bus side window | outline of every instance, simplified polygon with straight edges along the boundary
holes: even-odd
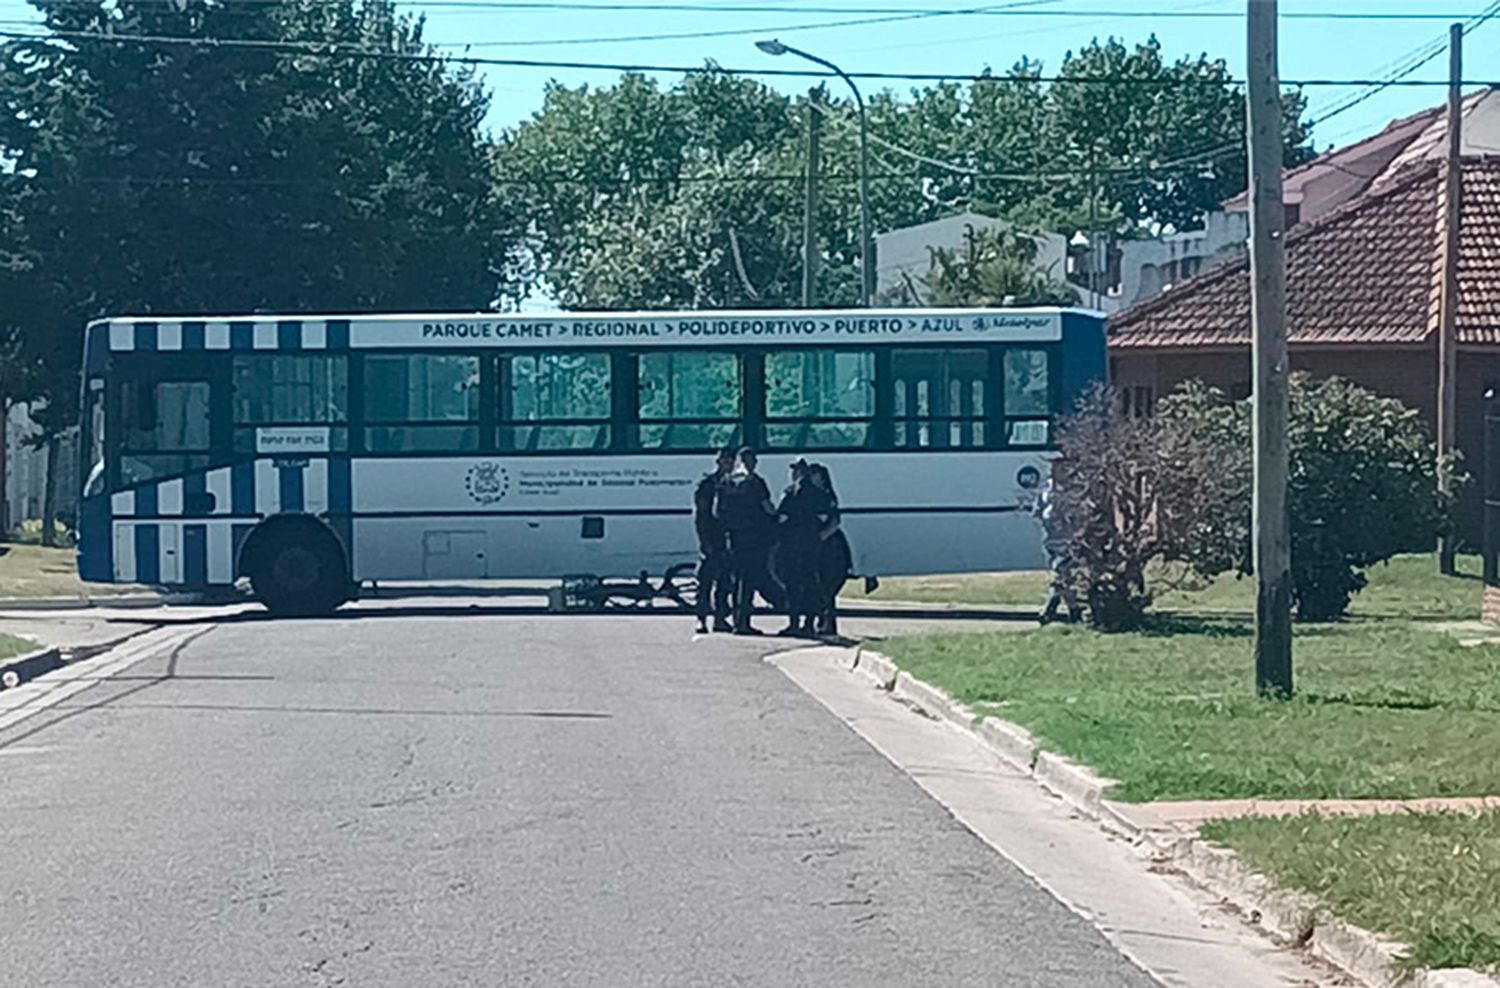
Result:
[[[795,449],[864,448],[870,441],[875,410],[874,376],[875,358],[873,350],[799,349],[767,352],[765,363],[765,442],[768,448]]]
[[[128,485],[183,473],[206,466],[211,445],[210,422],[210,384],[205,381],[160,381],[128,379],[121,383],[121,481]]]
[[[1004,354],[1004,389],[1005,441],[1009,447],[1041,447],[1051,443],[1051,394],[1048,352],[1043,349],[1007,349]]]
[[[450,354],[380,355],[364,357],[364,411],[366,448],[375,453],[410,452],[463,452],[479,450],[479,357],[470,355]]]
[[[985,446],[986,384],[989,373],[989,353],[978,349],[930,349],[900,349],[892,354],[890,389],[894,444],[898,448],[975,448]]]
[[[645,449],[678,449],[709,450],[739,441],[743,406],[743,379],[740,355],[730,352],[686,352],[664,351],[638,355],[638,383],[639,445]]]
[[[235,357],[232,368],[234,441],[236,449],[246,453],[256,451],[256,434],[260,427],[302,427],[329,426],[329,449],[347,450],[347,430],[339,427],[347,422],[348,394],[348,367],[346,357],[340,354],[247,354]]]
[[[502,359],[498,447],[508,451],[598,450],[609,447],[611,432],[610,418],[612,403],[611,359],[608,353],[597,352],[517,354]]]

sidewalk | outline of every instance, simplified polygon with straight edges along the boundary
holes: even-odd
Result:
[[[1162,801],[1136,804],[1106,801],[1107,805],[1117,818],[1144,833],[1166,836],[1194,837],[1206,822],[1251,817],[1282,817],[1316,813],[1326,816],[1371,816],[1381,814],[1453,812],[1477,813],[1500,810],[1500,796],[1468,798],[1426,798],[1399,800],[1372,799],[1294,800],[1238,800]]]
[[[1494,967],[1491,930],[1500,930],[1493,901],[1500,795],[1468,798],[1258,799],[1158,800],[1133,804],[1108,798],[1117,785],[1090,767],[1046,749],[1024,726],[991,716],[984,719],[940,687],[916,678],[886,656],[861,648],[843,668],[863,675],[883,695],[969,736],[1105,830],[1126,837],[1164,870],[1179,872],[1191,883],[1239,911],[1249,922],[1284,943],[1298,945],[1371,988],[1500,988],[1500,979],[1477,968]]]
[[[42,613],[22,616],[16,613],[0,613],[0,633],[36,641],[39,648],[59,648],[65,651],[94,651],[156,626],[153,622],[134,620],[118,620],[85,611],[70,613]]]

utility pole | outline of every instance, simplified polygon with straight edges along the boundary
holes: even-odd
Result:
[[[1448,132],[1447,154],[1443,170],[1444,220],[1443,264],[1438,333],[1438,393],[1437,422],[1440,492],[1446,496],[1452,493],[1451,477],[1444,466],[1454,447],[1456,420],[1456,369],[1459,242],[1462,204],[1462,112],[1461,99],[1463,25],[1455,23],[1450,28],[1450,77],[1447,112]],[[1453,575],[1456,571],[1454,538],[1447,532],[1439,542],[1439,567],[1442,574]]]
[[[804,223],[802,307],[813,308],[816,304],[816,284],[819,256],[817,231],[819,195],[818,185],[820,168],[820,135],[822,120],[822,87],[815,87],[810,90],[807,111],[807,161]]]
[[[4,394],[0,392],[0,541],[4,540],[9,531],[7,488],[7,460],[9,451],[8,434],[8,423],[9,401]]]
[[[1103,309],[1099,298],[1100,294],[1098,211],[1099,194],[1097,168],[1097,141],[1090,144],[1089,157],[1089,236],[1090,268],[1088,281],[1091,295],[1091,304],[1096,309]]]
[[[1290,539],[1287,512],[1288,454],[1288,361],[1285,316],[1285,292],[1282,111],[1278,73],[1277,0],[1247,0],[1247,126],[1251,191],[1252,355],[1254,383],[1254,463],[1253,562],[1257,587],[1255,656],[1257,692],[1264,697],[1290,697],[1293,691],[1291,612]]]

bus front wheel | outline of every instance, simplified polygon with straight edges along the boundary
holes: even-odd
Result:
[[[332,535],[316,524],[288,524],[264,532],[246,569],[255,595],[272,614],[290,616],[311,616],[331,613],[349,598],[347,572],[341,547]]]

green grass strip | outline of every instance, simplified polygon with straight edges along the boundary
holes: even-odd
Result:
[[[1203,835],[1236,850],[1251,866],[1274,877],[1281,885],[1311,892],[1339,916],[1359,926],[1393,937],[1413,947],[1407,963],[1421,968],[1469,967],[1496,969],[1500,963],[1500,811],[1482,814],[1434,813],[1349,817],[1250,818],[1209,823]]]

